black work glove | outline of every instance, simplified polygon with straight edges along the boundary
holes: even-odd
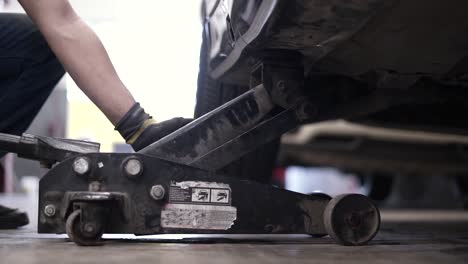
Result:
[[[140,107],[139,103],[135,103],[132,107],[122,118],[116,125],[115,129],[120,133],[127,143],[131,145],[135,151],[138,151],[187,124],[191,122],[193,119],[175,118],[158,123]]]

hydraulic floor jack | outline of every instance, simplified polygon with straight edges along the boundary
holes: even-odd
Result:
[[[137,153],[122,154],[116,153],[99,153],[99,144],[89,142],[24,135],[20,137],[9,135],[0,135],[0,149],[16,153],[23,157],[37,160],[52,169],[40,180],[39,197],[38,233],[66,233],[78,245],[99,245],[103,233],[126,233],[139,235],[160,234],[309,234],[317,237],[328,235],[342,245],[363,245],[372,239],[378,231],[380,223],[380,214],[375,205],[365,196],[354,194],[344,195],[333,198],[324,194],[305,195],[242,179],[220,175],[216,171],[257,147],[278,137],[302,123],[313,121],[317,111],[311,102],[301,94],[303,69],[292,63],[276,64],[263,63],[258,65],[252,75],[250,91],[212,111],[149,146]]]

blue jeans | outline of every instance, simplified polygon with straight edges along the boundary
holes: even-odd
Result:
[[[33,23],[26,15],[18,14],[0,13],[0,132],[11,134],[20,135],[28,128],[55,86],[65,73],[64,69],[51,50],[42,35]]]

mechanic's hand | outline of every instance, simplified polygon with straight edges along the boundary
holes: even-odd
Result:
[[[117,124],[115,128],[122,136],[126,141],[126,142],[132,146],[135,151],[138,151],[187,124],[191,122],[193,119],[175,118],[162,122],[158,123],[140,107],[139,103],[136,103],[122,118]]]

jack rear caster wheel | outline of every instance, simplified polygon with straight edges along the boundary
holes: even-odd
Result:
[[[102,244],[101,239],[103,233],[101,229],[98,224],[94,223],[82,223],[81,218],[81,208],[71,213],[68,217],[66,223],[66,232],[69,238],[78,245],[83,246],[96,246]]]
[[[358,246],[363,245],[374,238],[378,231],[380,226],[380,214],[378,209],[368,197],[358,194],[345,194],[333,198],[328,204],[324,212],[324,224],[328,234],[339,244],[351,246]]]

